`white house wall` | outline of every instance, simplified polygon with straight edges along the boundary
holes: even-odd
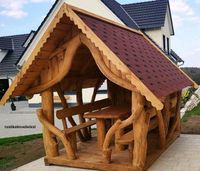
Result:
[[[169,11],[168,9],[166,14],[164,27],[161,28],[161,30],[162,34],[166,36],[166,38],[169,38],[169,42],[170,42],[169,44],[171,45],[171,39],[170,40],[171,32],[171,28],[170,30],[171,26],[170,17]],[[167,41],[166,44],[167,46]],[[170,47],[169,48],[170,50]]]
[[[151,39],[153,39],[157,44],[158,45],[163,49],[163,35],[165,35],[167,39],[168,38],[169,38],[170,46],[169,50],[170,48],[171,50],[171,42],[170,37],[172,32],[172,28],[170,18],[169,10],[168,8],[165,18],[165,22],[163,27],[156,29],[147,30],[145,31],[147,35],[149,35]],[[167,46],[167,42],[166,40],[166,44]]]
[[[103,17],[119,23],[122,24],[124,23],[103,3],[102,4],[101,0],[86,0],[82,1],[78,0],[65,0],[63,1],[70,5],[83,9],[87,11]]]
[[[146,30],[145,33],[155,42],[156,42],[157,45],[159,45],[159,47],[163,48],[162,36],[163,34],[161,30],[162,29],[152,29],[150,30]]]
[[[93,90],[93,88],[86,88],[88,89],[83,89],[83,102],[86,103],[90,103],[91,101]],[[39,94],[35,94],[30,100],[28,100],[29,105],[32,106],[37,106],[41,104],[41,96]],[[66,101],[70,104],[74,104],[78,101],[76,101],[76,96],[75,94],[73,95],[68,95],[69,99]],[[94,100],[99,100],[103,99],[108,98],[108,95],[106,94],[97,94],[96,99]],[[55,91],[53,95],[58,97],[58,95]],[[61,102],[59,101],[58,101],[59,103]]]

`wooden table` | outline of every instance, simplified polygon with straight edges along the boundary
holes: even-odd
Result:
[[[89,113],[84,115],[84,118],[96,118],[97,130],[97,138],[99,147],[101,147],[102,148],[104,141],[106,133],[106,129],[105,122],[106,119],[114,119],[115,122],[118,119],[122,119],[126,117],[130,114],[131,110],[130,107],[124,106],[110,106],[110,107],[103,109],[99,111]],[[123,133],[119,132],[116,132],[115,137],[116,138],[117,138]],[[118,145],[117,146],[116,144],[116,148],[121,148],[119,147],[117,147]]]

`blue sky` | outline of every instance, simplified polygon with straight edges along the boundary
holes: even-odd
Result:
[[[172,39],[172,47],[179,55],[179,56],[185,60],[185,66],[200,67],[200,0],[170,0],[170,2],[175,30],[175,35]],[[55,0],[0,0],[0,36],[20,34],[23,33],[27,33],[32,30],[36,30],[52,5]],[[140,2],[139,0],[118,0],[118,2],[123,3]]]

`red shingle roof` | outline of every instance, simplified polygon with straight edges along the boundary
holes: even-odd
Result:
[[[86,25],[91,28],[98,37],[119,57],[122,62],[126,64],[131,71],[154,93],[157,97],[161,97],[166,96],[183,88],[194,84],[191,80],[190,80],[174,65],[157,49],[147,40],[145,39],[143,35],[137,33],[129,30],[95,18],[85,15],[86,14],[77,13],[81,19],[85,22]]]

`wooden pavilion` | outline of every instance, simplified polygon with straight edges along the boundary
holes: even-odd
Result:
[[[25,95],[30,97],[36,94],[40,93],[42,98],[42,108],[37,110],[37,114],[40,121],[43,126],[43,135],[45,151],[46,151],[45,163],[68,166],[113,171],[120,170],[146,170],[166,148],[180,133],[180,106],[181,90],[187,86],[198,86],[174,64],[170,61],[164,53],[158,48],[141,32],[113,22],[109,20],[71,6],[63,4],[28,57],[28,59],[19,73],[11,86],[1,100],[0,104],[5,104],[11,96]],[[63,109],[56,111],[56,117],[61,120],[63,126],[63,130],[58,129],[54,124],[54,109],[53,92],[57,92],[60,98]],[[95,101],[95,97],[99,87],[107,78],[108,82],[108,99]],[[77,92],[77,106],[69,107],[64,95],[68,91],[73,90]],[[83,104],[82,95],[82,88],[94,88],[91,103]],[[97,130],[97,136],[93,135],[91,130],[91,126],[96,124]],[[64,144],[64,150],[58,150],[58,143]],[[78,114],[79,120],[78,124],[73,117]],[[65,121],[70,121],[70,125]]]

